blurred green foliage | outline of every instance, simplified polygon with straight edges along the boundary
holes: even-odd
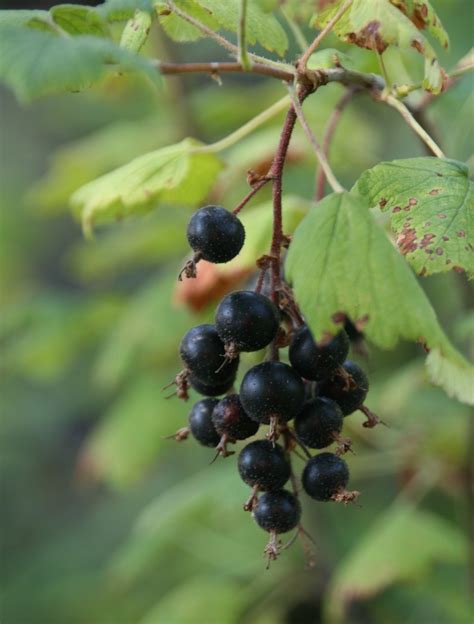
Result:
[[[189,441],[181,446],[163,438],[185,424],[189,407],[161,391],[178,370],[177,345],[187,328],[212,316],[213,304],[197,315],[175,303],[175,277],[188,251],[184,233],[190,207],[168,203],[142,217],[100,227],[93,241],[86,241],[66,202],[78,187],[142,154],[192,136],[207,143],[220,139],[282,96],[281,84],[249,76],[225,77],[223,88],[207,77],[171,78],[159,94],[131,77],[112,76],[89,92],[40,100],[24,110],[6,90],[1,92],[3,118],[0,249],[1,293],[0,343],[2,516],[1,619],[3,624],[243,624],[313,624],[319,622],[435,624],[466,624],[471,621],[468,596],[468,527],[473,515],[467,474],[474,437],[468,409],[426,382],[421,351],[407,343],[388,353],[371,348],[367,357],[359,358],[371,377],[370,407],[390,426],[368,431],[360,427],[362,415],[346,420],[357,454],[349,458],[352,487],[362,491],[360,508],[304,501],[304,523],[315,540],[315,567],[305,571],[302,547],[297,543],[267,571],[261,554],[267,537],[240,508],[248,491],[237,475],[234,456],[209,466],[210,453]],[[360,94],[346,111],[331,146],[331,161],[342,182],[350,188],[362,171],[379,161],[423,155],[423,148],[395,114]],[[282,115],[222,154],[227,166],[207,198],[232,208],[246,193],[245,172],[272,157],[282,119]],[[447,155],[466,162],[472,143],[472,83],[465,79],[430,105],[429,113]],[[467,283],[461,275],[435,275],[422,282],[450,337],[467,356],[473,332]],[[308,205],[290,196],[312,197],[316,164],[300,130],[296,131],[285,178],[287,229],[295,227]],[[469,0],[436,3],[452,41],[452,50],[439,55],[448,68],[469,49]],[[254,207],[247,207],[243,217],[251,234],[241,262],[247,267],[266,245],[269,189],[264,189]],[[342,89],[338,84],[320,90],[307,106],[307,116],[318,137]],[[372,53],[341,46],[361,70],[378,70]],[[172,59],[177,50],[156,31],[147,46]],[[187,44],[188,58],[213,58],[214,46],[202,42]],[[407,54],[387,52],[387,68],[402,68]]]

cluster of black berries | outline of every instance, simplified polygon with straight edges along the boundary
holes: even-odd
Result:
[[[368,379],[362,369],[352,361],[346,360],[351,343],[344,329],[323,343],[316,343],[290,295],[282,306],[280,292],[270,293],[272,299],[258,292],[243,290],[227,294],[218,306],[214,324],[201,324],[188,331],[180,344],[180,355],[185,367],[175,380],[178,396],[186,399],[189,386],[206,397],[194,404],[189,415],[188,426],[178,431],[175,438],[184,440],[190,433],[200,444],[213,448],[224,457],[232,454],[227,445],[255,436],[262,425],[269,425],[265,439],[252,441],[241,450],[238,459],[240,477],[253,489],[244,509],[252,512],[258,525],[272,535],[266,552],[271,559],[277,556],[279,546],[277,535],[295,528],[302,530],[300,522],[301,511],[296,482],[291,463],[292,453],[304,452],[308,460],[302,474],[301,482],[306,493],[315,500],[348,502],[355,499],[358,493],[346,491],[349,475],[348,465],[340,456],[350,448],[351,442],[341,436],[344,417],[359,409],[368,416],[365,426],[373,426],[378,420],[363,404],[368,391]],[[216,263],[227,262],[239,253],[245,238],[244,227],[236,216],[220,207],[209,206],[196,211],[188,226],[188,240],[195,253],[192,264],[202,259]],[[241,353],[258,351],[268,346],[267,359],[246,371],[237,394],[234,388]],[[289,364],[278,361],[280,345],[289,345]],[[325,452],[312,456],[307,449],[324,449],[335,443],[335,452]],[[294,493],[283,488],[290,479]],[[288,300],[294,307],[293,314],[288,313]]]

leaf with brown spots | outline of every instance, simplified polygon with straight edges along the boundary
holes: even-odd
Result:
[[[370,204],[390,213],[392,226],[397,236],[397,244],[409,262],[421,276],[450,270],[455,266],[467,272],[470,277],[474,274],[474,254],[468,243],[474,241],[474,183],[469,179],[467,167],[461,162],[432,158],[415,158],[381,163],[363,173],[355,188]]]
[[[300,308],[317,339],[338,329],[334,314],[339,313],[336,320],[341,318],[341,311],[352,319],[365,320],[364,333],[370,341],[382,348],[391,348],[401,339],[424,343],[429,350],[426,362],[432,382],[442,386],[447,393],[463,401],[474,403],[474,369],[451,344],[440,326],[433,308],[408,265],[390,242],[384,231],[375,221],[366,202],[354,194],[345,192],[328,196],[309,212],[295,231],[285,265],[285,276],[291,281]]]
[[[395,46],[405,49],[410,48],[416,50],[425,57],[424,88],[435,93],[441,92],[442,84],[442,74],[434,49],[419,29],[425,29],[438,39],[444,46],[448,44],[447,36],[438,17],[427,0],[356,0],[335,24],[333,28],[336,35],[344,41],[383,53],[388,46]],[[317,14],[313,24],[320,28],[326,26],[341,6],[343,0],[336,0]]]

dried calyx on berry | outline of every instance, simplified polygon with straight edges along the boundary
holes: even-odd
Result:
[[[307,463],[303,472],[302,479],[302,484],[304,489],[309,496],[319,501],[338,501],[346,503],[356,500],[359,494],[357,491],[350,492],[345,489],[349,480],[349,469],[345,461],[333,453],[325,452],[311,458]]]

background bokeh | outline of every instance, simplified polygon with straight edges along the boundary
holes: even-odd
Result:
[[[304,500],[304,524],[315,540],[315,567],[306,570],[304,549],[298,542],[266,571],[262,552],[267,537],[240,508],[248,490],[238,477],[234,457],[208,465],[213,453],[189,441],[180,445],[162,438],[185,424],[189,406],[161,392],[179,369],[177,349],[182,334],[192,325],[212,317],[215,301],[198,312],[189,309],[189,292],[176,299],[176,275],[188,251],[184,233],[190,210],[162,205],[148,215],[99,229],[93,241],[85,241],[78,222],[68,209],[68,197],[78,186],[146,151],[192,136],[208,142],[221,138],[284,95],[279,82],[247,76],[224,76],[222,86],[207,77],[170,78],[159,94],[138,78],[111,76],[99,86],[85,93],[51,97],[22,109],[7,90],[1,91],[0,369],[1,555],[1,624],[308,624],[343,621],[353,624],[461,624],[473,621],[468,598],[474,575],[469,527],[473,524],[472,459],[474,445],[469,410],[426,382],[421,349],[404,343],[390,353],[370,348],[367,357],[355,356],[370,375],[372,386],[368,403],[390,427],[361,428],[362,415],[348,418],[345,432],[353,437],[356,454],[349,457],[352,487],[361,491],[360,506],[347,507]],[[343,183],[350,186],[364,169],[382,160],[423,154],[423,148],[395,114],[360,94],[346,110],[331,150],[331,160]],[[428,114],[441,145],[449,156],[466,162],[472,155],[474,98],[471,80],[465,78],[429,106]],[[232,208],[246,192],[245,171],[267,162],[275,148],[282,115],[221,155],[228,166],[208,199]],[[449,274],[422,280],[449,336],[468,355],[473,333],[472,293],[463,275]],[[440,55],[447,69],[471,47],[472,0],[439,0],[435,3],[452,39],[451,51]],[[314,160],[301,132],[296,132],[285,179],[285,193],[311,198],[314,185]],[[165,60],[213,60],[225,58],[211,43],[174,45],[155,29],[146,52]],[[305,106],[318,137],[342,87],[333,85],[320,90]],[[351,51],[359,67],[378,71],[369,51]],[[387,67],[401,76],[405,58],[387,53]],[[45,8],[47,2],[2,2],[2,8]],[[254,204],[269,199],[265,189]]]

